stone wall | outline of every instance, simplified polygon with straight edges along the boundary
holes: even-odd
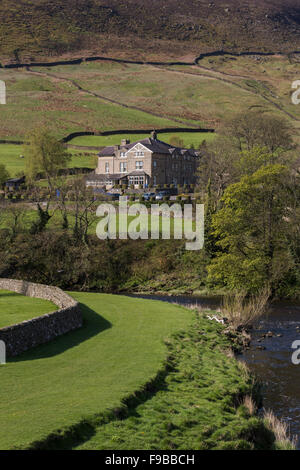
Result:
[[[6,279],[0,279],[0,290],[6,290],[15,292],[23,295],[47,300],[52,302],[59,307],[59,310],[44,315],[18,324],[0,329],[0,340],[4,341],[6,345],[6,351],[7,357],[15,356],[29,349],[52,340],[57,337],[82,326],[82,314],[80,310],[78,302],[65,293],[60,288],[16,280]]]

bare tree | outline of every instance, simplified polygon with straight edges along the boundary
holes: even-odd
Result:
[[[247,113],[244,112],[239,114],[233,119],[223,128],[223,132],[228,135],[234,137],[236,144],[240,150],[246,149],[251,150],[254,146],[266,147],[271,154],[276,154],[276,153],[293,149],[293,141],[291,135],[291,127],[286,120],[276,116],[256,111],[250,111]]]
[[[69,193],[73,203],[75,220],[73,230],[73,234],[75,239],[79,242],[88,242],[88,231],[90,227],[97,218],[96,214],[96,210],[97,204],[94,197],[93,193],[91,189],[86,187],[84,179],[80,179],[76,178],[71,183],[72,187],[72,191]]]

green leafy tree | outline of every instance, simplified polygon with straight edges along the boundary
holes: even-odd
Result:
[[[54,213],[50,214],[50,206],[52,198],[54,194],[54,184],[60,169],[65,168],[71,157],[66,151],[64,145],[59,141],[45,128],[37,128],[29,134],[24,145],[25,167],[25,172],[28,179],[32,182],[40,172],[46,177],[48,185],[48,193],[46,196],[46,202],[42,199],[40,193],[37,198],[37,208],[38,220],[34,222],[31,229],[31,233],[35,234],[43,231]]]
[[[4,186],[3,185],[7,179],[9,179],[10,176],[7,170],[6,169],[5,165],[1,164],[0,165],[0,186]]]
[[[273,285],[290,269],[292,265],[287,236],[290,230],[290,217],[292,201],[289,185],[290,173],[287,167],[277,164],[262,167],[252,175],[243,177],[240,182],[230,185],[225,191],[222,201],[223,206],[213,217],[212,223],[214,236],[218,239],[217,244],[222,250],[212,261],[208,268],[209,280],[214,283],[227,286],[231,289],[246,289],[250,291],[256,291],[267,283]]]
[[[24,148],[26,172],[27,177],[31,180],[35,179],[38,173],[43,173],[47,180],[49,189],[53,190],[53,179],[57,176],[59,169],[66,168],[71,156],[67,153],[63,144],[59,141],[45,128],[37,128],[28,135]]]

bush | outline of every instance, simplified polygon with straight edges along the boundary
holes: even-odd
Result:
[[[237,328],[251,325],[256,320],[262,316],[266,311],[267,305],[271,292],[269,287],[265,287],[256,295],[251,295],[249,298],[246,291],[241,291],[234,294],[224,296],[221,309],[223,314],[234,327]]]

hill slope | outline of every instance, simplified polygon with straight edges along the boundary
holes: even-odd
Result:
[[[138,0],[53,0],[0,0],[0,57],[2,61],[31,60],[35,57],[56,57],[68,54],[84,53],[88,55],[98,53],[117,53],[141,58],[146,53],[154,56],[163,55],[176,56],[216,49],[241,50],[287,51],[293,49],[300,48],[300,0],[217,0],[209,2],[204,0]]]

